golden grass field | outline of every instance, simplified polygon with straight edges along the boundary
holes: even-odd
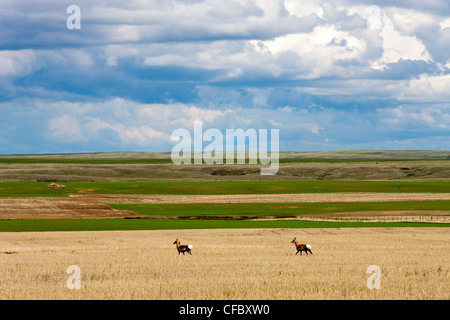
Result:
[[[446,228],[348,228],[344,229],[252,229],[73,232],[2,233],[0,239],[0,299],[254,299],[259,300],[298,299],[450,299],[450,230]],[[367,280],[370,274],[366,273],[368,265],[378,265],[381,270],[381,289],[367,289]],[[70,275],[65,272],[70,265],[78,265],[81,271],[81,289],[68,289],[66,283]],[[290,242],[295,236],[299,241],[311,244],[313,255],[295,255],[295,247]],[[180,238],[182,244],[193,244],[193,255],[178,255],[173,241]]]

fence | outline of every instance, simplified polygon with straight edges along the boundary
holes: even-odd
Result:
[[[378,222],[382,221],[391,222],[404,222],[408,221],[415,222],[428,222],[445,223],[450,222],[450,216],[388,216],[352,216],[332,217],[324,215],[322,216],[299,216],[295,218],[301,220],[332,221],[365,222]]]

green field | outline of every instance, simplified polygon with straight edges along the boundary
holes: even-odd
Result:
[[[144,182],[72,182],[62,183],[67,187],[56,190],[48,187],[49,182],[0,182],[0,197],[59,197],[77,193],[90,194],[156,194],[179,195],[191,195],[195,194],[204,195],[249,194],[276,194],[299,193],[323,193],[346,192],[368,192],[401,193],[427,192],[436,193],[446,193],[450,191],[449,182],[445,181],[333,181],[325,180],[323,181],[216,181],[160,182],[156,181]]]
[[[0,232],[30,232],[53,231],[96,231],[119,230],[162,230],[185,229],[211,229],[234,228],[353,228],[376,227],[448,227],[450,224],[446,223],[406,222],[341,222],[319,221],[265,220],[266,221],[255,220],[199,220],[155,219],[57,219],[53,220],[49,219],[47,220],[3,220],[0,224]]]
[[[326,203],[248,203],[204,204],[111,204],[112,207],[121,210],[128,210],[141,214],[151,216],[208,217],[219,217],[243,218],[267,216],[280,216],[284,217],[302,215],[330,214],[348,212],[383,211],[412,211],[416,210],[427,211],[450,211],[450,201],[408,201],[404,202],[390,202]]]

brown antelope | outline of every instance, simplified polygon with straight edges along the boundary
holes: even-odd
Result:
[[[299,244],[295,237],[294,239],[290,242],[295,244],[297,250],[296,255],[297,255],[299,251],[302,256],[302,253],[304,250],[307,255],[309,251],[312,255],[311,246],[312,245],[306,244]]]
[[[190,254],[192,254],[191,251],[193,247],[192,245],[180,245],[180,242],[177,238],[173,243],[174,245],[175,243],[177,248],[178,254],[183,253],[183,256],[187,251]]]

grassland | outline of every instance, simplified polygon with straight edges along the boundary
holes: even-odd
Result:
[[[281,226],[288,228],[317,226],[322,227],[345,227],[345,225],[329,224],[308,224],[308,222],[282,221],[225,221],[230,218],[239,220],[257,217],[285,218],[290,216],[361,212],[365,215],[381,211],[405,211],[407,216],[411,211],[432,212],[450,212],[449,201],[410,201],[403,202],[386,200],[377,203],[358,200],[352,196],[353,202],[335,200],[331,203],[322,200],[321,203],[294,203],[282,195],[301,194],[320,194],[367,193],[419,195],[423,198],[424,193],[446,195],[449,190],[447,181],[345,181],[324,180],[320,181],[190,181],[72,182],[64,183],[64,187],[59,189],[50,188],[48,182],[0,182],[0,197],[36,198],[35,207],[30,211],[32,203],[19,199],[7,207],[5,202],[0,210],[7,212],[6,219],[14,219],[14,212],[37,213],[36,220],[28,220],[26,214],[20,221],[0,220],[0,231],[113,230],[145,230],[195,228],[244,228]],[[277,203],[259,203],[247,204],[240,200],[238,204],[214,204],[209,203],[185,204],[142,204],[140,199],[135,197],[136,203],[114,201],[122,201],[122,197],[109,199],[111,195],[130,195],[155,195],[156,199],[162,195],[180,195],[184,196],[213,195],[226,197],[252,195],[273,195],[280,195],[279,199],[284,199],[289,204]],[[124,215],[113,214],[105,204],[110,204],[116,209],[125,212],[134,212],[142,216],[175,217],[184,217],[200,219],[216,217],[216,221],[189,221],[185,219],[178,221],[166,221],[166,219],[152,219],[152,221],[122,219]],[[38,219],[41,212],[69,212],[62,214],[55,221],[50,216],[43,220]],[[69,195],[106,195],[101,201],[94,198],[69,198]],[[72,200],[53,204],[48,198],[66,198]],[[96,221],[84,221],[79,218],[78,211],[83,212],[84,218],[101,218]],[[94,215],[90,217],[87,212],[93,208]],[[429,226],[425,223],[418,223],[414,226]],[[108,215],[118,219],[103,219]],[[395,226],[410,226],[398,222]],[[448,226],[448,223],[440,223],[440,227]],[[387,226],[383,223],[371,226]],[[71,217],[70,221],[60,220]],[[368,225],[354,224],[359,227]]]
[[[65,157],[61,158],[49,157],[8,157],[0,156],[0,164],[93,164],[97,165],[102,164],[117,164],[121,165],[130,164],[172,164],[172,158],[75,158],[69,158]],[[398,162],[421,161],[425,162],[432,161],[445,161],[450,159],[450,158],[436,158],[418,159],[400,158],[396,159],[386,158],[324,158],[283,158],[279,159],[279,163],[341,163],[374,162],[389,162],[394,161]],[[226,157],[221,161],[226,165]],[[194,158],[190,161],[194,164]],[[246,159],[246,163],[248,164],[248,159]],[[206,164],[204,160],[202,164]]]
[[[440,227],[450,226],[448,222],[450,197],[448,193],[306,193],[302,194],[259,194],[215,195],[137,195],[133,194],[75,195],[68,197],[19,197],[0,198],[0,231],[43,231],[64,230],[80,230],[135,229],[156,229],[189,227],[187,220],[215,220],[205,224],[193,222],[197,228],[218,228],[222,227],[239,228],[257,225],[245,223],[250,219],[270,219],[274,220],[287,218],[316,219],[320,217],[328,220],[333,219],[352,218],[349,220],[394,221],[426,221],[439,222]],[[282,223],[286,227],[303,227],[295,221],[286,221]],[[226,220],[235,220],[233,224],[224,224]],[[177,222],[166,222],[168,218]],[[419,223],[415,226],[427,226]],[[270,222],[263,224],[270,227]],[[153,221],[143,221],[149,218]],[[133,223],[126,220],[133,219]],[[75,229],[70,229],[71,224]]]
[[[283,153],[279,171],[275,176],[260,176],[259,165],[176,166],[170,163],[168,153],[99,153],[81,154],[0,156],[0,218],[0,231],[1,299],[312,299],[450,299],[449,280],[450,276],[449,223],[390,221],[316,221],[292,219],[288,217],[308,215],[326,216],[348,214],[362,217],[373,214],[407,212],[440,213],[447,216],[450,211],[449,188],[450,169],[449,152],[405,151],[401,152],[356,151],[350,152]],[[380,290],[369,290],[366,285],[368,265],[378,265],[381,269],[382,282]],[[82,289],[67,290],[67,269],[71,264],[81,267]],[[313,255],[295,256],[292,237],[312,245]],[[184,244],[194,244],[193,255],[177,255],[173,242],[177,237]],[[50,181],[64,184],[62,188],[49,188]],[[293,194],[302,199],[293,201]]]
[[[32,232],[55,231],[98,231],[121,230],[172,230],[195,229],[221,229],[284,228],[358,228],[396,227],[398,228],[409,227],[433,227],[442,228],[449,227],[450,223],[414,222],[362,222],[314,221],[292,220],[278,220],[274,219],[266,220],[222,220],[176,219],[51,219],[39,220],[33,219],[27,220],[3,220],[0,224],[0,232]]]
[[[2,273],[0,280],[0,291],[3,299],[168,299],[206,299],[234,300],[239,299],[274,300],[281,299],[305,300],[312,299],[450,299],[449,281],[450,273],[449,228],[334,228],[288,229],[272,228],[268,229],[129,231],[16,233],[2,234],[0,241],[0,252],[13,252],[13,254],[0,254]],[[81,290],[69,290],[66,285],[69,275],[65,272],[70,264],[79,266],[81,273]],[[381,289],[367,289],[368,265],[378,265],[381,271]],[[313,255],[295,255],[294,245],[290,243],[293,237],[311,244]],[[177,237],[183,244],[193,244],[193,255],[177,255],[173,242]]]
[[[450,159],[450,151],[428,150],[346,150],[342,151],[279,151],[280,159],[337,159],[352,160],[350,159],[363,160],[416,159],[426,160],[427,159]],[[171,159],[171,152],[91,152],[89,153],[31,154],[26,154],[0,155],[0,161],[8,161],[8,159],[13,159],[20,161],[27,161],[32,160],[43,161],[53,161],[52,163],[68,160],[71,161],[97,160],[104,161],[121,161],[125,164],[127,161],[142,160],[166,160]],[[245,154],[246,158],[248,158],[248,153]]]
[[[216,181],[235,181],[252,180],[256,181],[317,180],[442,180],[450,178],[450,160],[386,161],[382,162],[366,161],[341,161],[332,162],[325,161],[287,162],[280,163],[278,173],[272,176],[260,176],[261,165],[175,165],[170,163],[158,164],[138,164],[134,163],[114,164],[101,163],[97,164],[63,163],[38,163],[34,164],[20,163],[0,163],[0,181],[86,182],[97,181]]]
[[[317,203],[235,203],[205,204],[201,203],[187,204],[112,204],[111,206],[120,210],[129,210],[143,215],[152,216],[185,217],[192,217],[217,218],[224,217],[240,219],[245,218],[255,218],[268,216],[273,217],[292,217],[306,215],[328,215],[336,213],[369,212],[390,211],[446,211],[450,216],[450,201],[409,201],[407,202],[347,202]]]
[[[260,164],[252,165],[248,164],[242,165],[233,164],[213,165],[176,165],[172,164],[169,153],[140,153],[134,152],[40,155],[20,155],[0,156],[0,181],[86,182],[95,181],[212,181],[220,180],[224,181],[261,180],[273,181],[294,180],[445,180],[450,178],[450,151],[349,151],[345,152],[280,152],[280,168],[275,176],[260,176]]]
[[[64,183],[64,188],[60,189],[48,188],[48,182],[0,182],[0,197],[59,197],[71,194],[158,194],[188,195],[190,194],[209,195],[254,194],[278,194],[301,193],[325,193],[348,192],[419,193],[419,192],[446,193],[450,190],[448,182],[444,181],[182,181],[146,181],[144,182],[72,182]]]

